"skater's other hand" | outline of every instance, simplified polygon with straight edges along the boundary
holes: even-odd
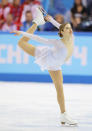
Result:
[[[46,16],[45,16],[44,20],[45,18],[45,20],[50,22],[50,19],[53,17],[49,15],[48,15]]]
[[[14,33],[15,36],[19,36],[21,34],[20,31],[13,31],[9,33]]]

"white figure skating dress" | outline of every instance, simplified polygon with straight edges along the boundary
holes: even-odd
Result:
[[[51,43],[52,45],[52,47],[46,46],[40,46],[36,47],[35,56],[35,63],[37,63],[41,68],[41,70],[51,70],[55,71],[57,70],[61,70],[61,65],[64,64],[66,56],[67,56],[67,49],[64,44],[63,44],[61,40],[55,40],[47,39],[46,42],[46,44],[50,45]],[[42,43],[44,42],[45,44],[45,39],[41,41],[43,42]]]
[[[49,39],[43,38],[33,34],[31,34],[24,32],[20,31],[23,35],[28,37],[40,43],[46,44],[46,46],[36,46],[35,55],[35,60],[34,62],[38,64],[41,68],[41,70],[52,70],[56,71],[57,70],[61,70],[61,65],[64,64],[65,60],[67,56],[67,49],[65,45],[61,40],[55,39]]]

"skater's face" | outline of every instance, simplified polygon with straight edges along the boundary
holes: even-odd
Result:
[[[65,25],[63,32],[60,32],[64,35],[62,36],[68,36],[72,34],[73,33],[72,28],[70,24],[66,24],[68,25]]]

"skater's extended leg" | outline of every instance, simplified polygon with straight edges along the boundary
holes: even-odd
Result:
[[[29,38],[28,37],[24,37],[24,36],[19,40],[18,44],[24,51],[33,56],[35,55],[35,49],[36,47],[26,42],[30,41],[29,40]],[[36,30],[38,25],[41,25],[45,23],[43,15],[41,11],[37,8],[36,10],[37,16],[33,21],[35,23],[28,29],[27,33],[33,34],[35,30]]]
[[[33,45],[28,43],[28,41],[31,39],[29,38],[24,36],[19,40],[18,44],[24,51],[33,56],[35,55],[35,46],[33,46]],[[34,23],[28,30],[27,32],[31,34],[33,34],[37,28],[37,24]]]

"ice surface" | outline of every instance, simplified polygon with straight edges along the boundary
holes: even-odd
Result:
[[[56,91],[54,85],[51,83],[18,83],[12,82],[14,83],[8,82],[0,82],[0,131],[92,131],[92,85],[72,84],[64,84],[64,92],[65,98],[66,110],[74,119],[78,120],[79,123],[77,127],[66,127],[61,125],[59,119],[60,111],[59,106],[57,102]]]

